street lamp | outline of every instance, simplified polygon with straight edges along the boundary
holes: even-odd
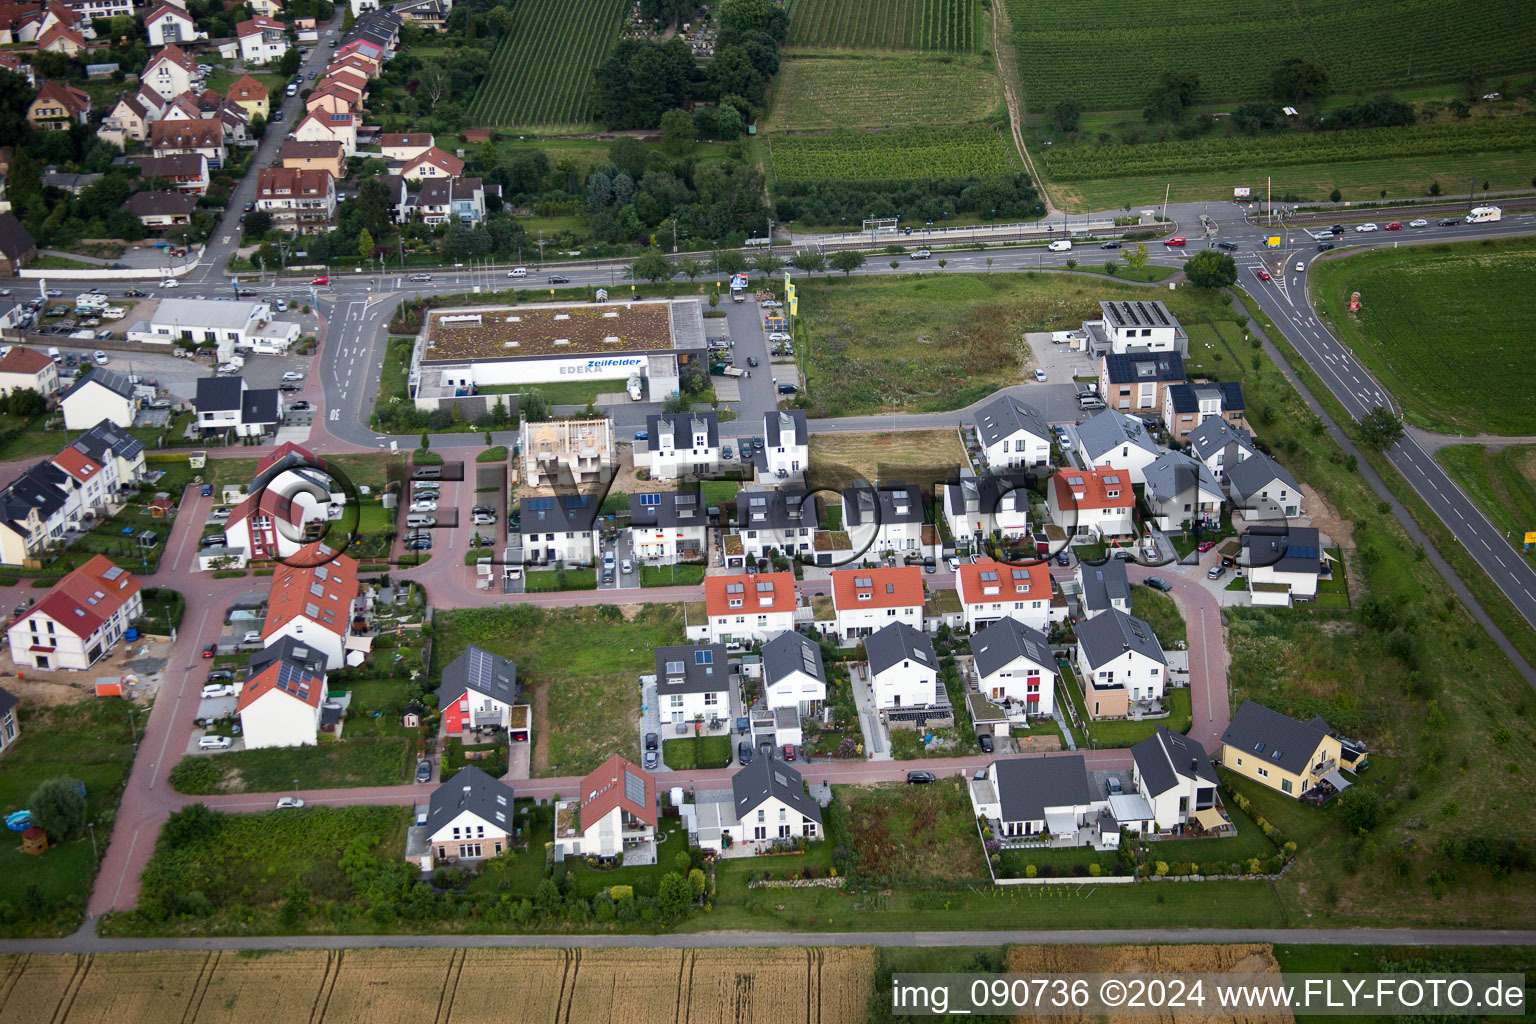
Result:
[[[93,853],[93,862],[98,859],[98,853],[96,843],[94,836],[94,822],[87,821],[87,826],[90,836]]]
[[[299,788],[299,781],[296,777],[294,780],[293,778],[295,800],[299,799],[298,798]]]
[[[132,706],[130,704],[127,709],[128,715],[130,722],[130,726],[133,744],[136,752],[138,742]]]

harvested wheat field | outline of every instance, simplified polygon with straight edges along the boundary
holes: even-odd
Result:
[[[437,1018],[440,1003],[452,977],[451,967],[457,967],[458,951],[422,949],[410,950],[367,949],[342,951],[334,979],[323,999],[322,1013],[315,1018],[330,1024],[413,1024]]]
[[[337,953],[324,951],[294,951],[290,952],[221,952],[210,972],[208,985],[191,1020],[196,1024],[252,1024],[253,1019],[269,1018],[273,1022],[307,1022],[317,1003],[324,983],[328,982]]]
[[[1258,974],[1280,974],[1280,967],[1269,945],[1262,944],[1200,945],[1105,946],[1014,946],[1008,952],[1008,969],[1013,972],[1062,974],[1207,973]],[[1289,1016],[1206,1015],[1195,1016],[1180,1014],[1177,1024],[1269,1024],[1294,1019]],[[1124,1021],[1128,1024],[1146,1024],[1157,1021],[1173,1024],[1174,1016],[1150,1016],[1094,1018],[1111,1022]],[[1089,1015],[1061,1016],[1053,1019],[1061,1024],[1088,1024]]]
[[[215,955],[210,953],[137,953],[133,954],[97,954],[90,956],[68,1001],[67,1019],[75,1024],[123,1024],[127,1022],[180,1021],[195,998]]]

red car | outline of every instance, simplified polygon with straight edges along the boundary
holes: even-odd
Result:
[[[1260,268],[1256,270],[1256,274],[1260,280],[1267,281],[1272,280],[1271,276],[1267,270]]]
[[[1394,221],[1394,222],[1389,223],[1385,226],[1385,230],[1391,231],[1396,230],[1401,230],[1402,226],[1401,222]]]
[[[1202,553],[1207,552],[1216,546],[1218,542],[1214,540],[1208,540],[1198,544],[1198,551]]]
[[[786,744],[783,749],[784,760],[787,762],[794,762],[796,759],[796,747],[792,744]]]
[[[204,647],[202,654],[203,658],[212,658],[216,655],[217,645],[212,642]]]
[[[317,285],[322,286],[330,284],[327,276],[322,276],[321,277],[317,277],[312,280],[312,285]]]
[[[1164,244],[1170,247],[1181,247],[1186,245],[1186,239],[1180,236],[1176,236],[1166,240]]]

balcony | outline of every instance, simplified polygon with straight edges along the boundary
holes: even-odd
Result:
[[[1323,778],[1337,767],[1337,761],[1330,759],[1326,761],[1312,766],[1309,770],[1309,775],[1315,778]]]

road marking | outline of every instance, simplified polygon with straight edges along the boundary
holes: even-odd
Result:
[[[331,409],[329,412],[329,421],[334,422],[339,421],[339,409]]]

